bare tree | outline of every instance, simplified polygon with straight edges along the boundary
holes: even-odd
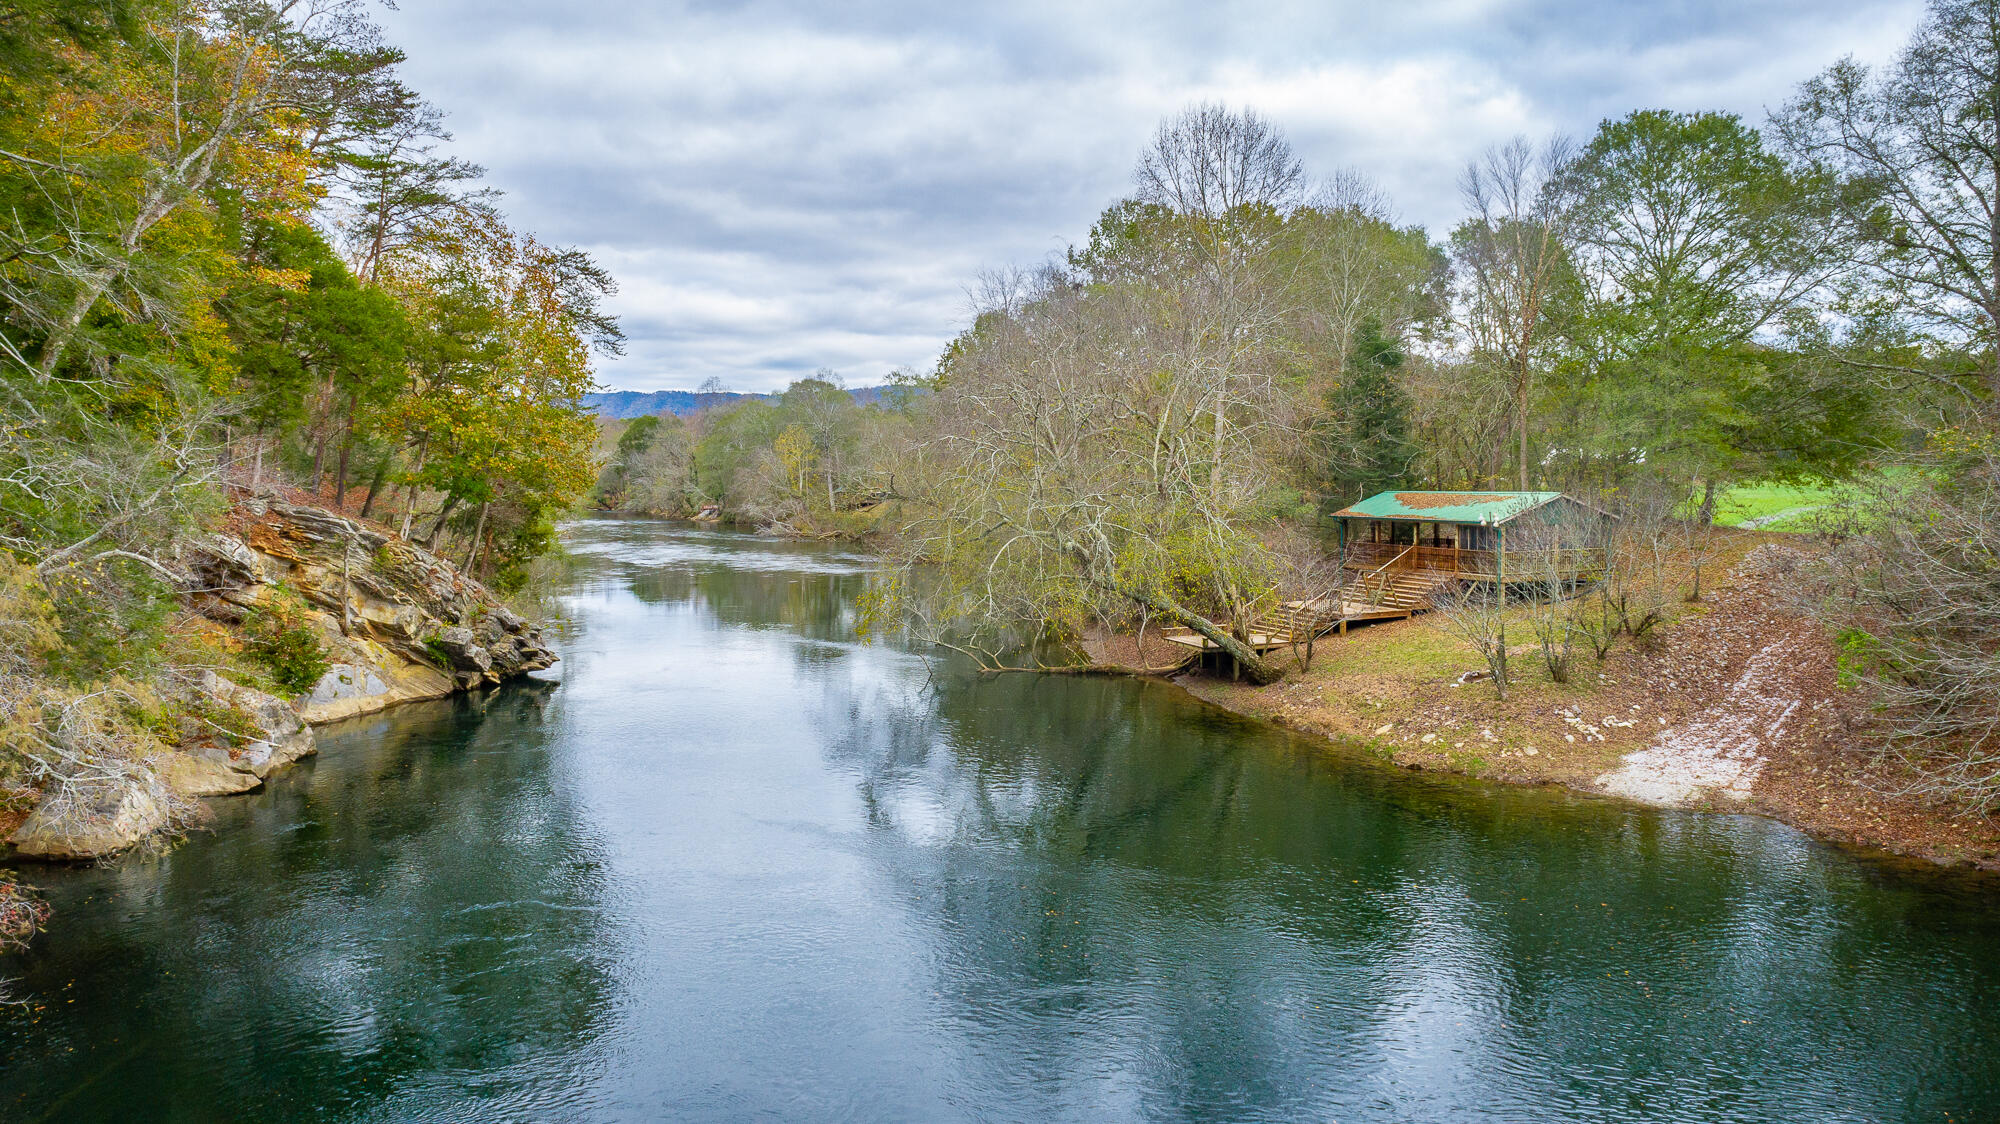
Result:
[[[1450,583],[1432,596],[1432,611],[1423,618],[1432,626],[1463,641],[1475,650],[1486,664],[1500,700],[1505,702],[1510,684],[1506,635],[1506,601],[1504,590],[1475,583]]]
[[[1107,286],[1085,291],[1051,268],[1033,276],[996,277],[973,341],[954,358],[951,376],[929,405],[935,429],[895,472],[916,516],[900,545],[906,578],[899,597],[939,637],[949,628],[984,637],[988,650],[1004,636],[1043,630],[1073,640],[1095,621],[1142,613],[1207,638],[1258,683],[1277,678],[1278,670],[1243,641],[1244,624],[1275,587],[1274,561],[1248,528],[1249,511],[1274,474],[1257,456],[1271,378],[1244,356],[1243,312],[1198,278],[1165,292],[1144,286]]]
[[[1912,792],[1952,799],[1983,813],[2000,806],[2000,563],[2000,451],[1987,447],[1945,455],[1858,503],[1855,533],[1804,575],[1818,580],[1793,582],[1799,600],[1830,614],[1838,628],[1843,678],[1872,692],[1889,746],[1900,752],[1912,772]]]
[[[1352,350],[1360,324],[1371,319],[1391,338],[1400,339],[1438,319],[1449,303],[1449,264],[1419,229],[1397,228],[1382,191],[1360,173],[1346,169],[1328,181],[1287,221],[1288,236],[1298,251],[1295,272],[1285,279],[1295,284],[1292,315],[1312,330],[1307,345],[1329,365],[1336,380]]]
[[[1849,57],[1803,85],[1796,99],[1772,118],[1779,139],[1795,156],[1843,181],[1837,198],[1847,224],[1845,246],[1895,297],[1898,312],[1935,332],[1948,343],[1970,345],[1980,356],[1988,394],[2000,402],[2000,359],[1993,348],[2000,331],[2000,130],[2000,4],[1993,0],[1930,0],[1928,16],[1896,60],[1878,75]],[[1940,377],[1918,367],[1899,367],[1902,372],[1923,378]]]
[[[1180,214],[1217,222],[1242,207],[1262,205],[1283,211],[1299,201],[1304,183],[1303,167],[1282,132],[1251,108],[1236,112],[1219,103],[1200,103],[1160,123],[1150,145],[1142,151],[1135,175],[1140,199],[1166,207]]]
[[[1302,670],[1310,669],[1316,652],[1316,643],[1326,622],[1337,620],[1340,614],[1343,591],[1349,581],[1344,556],[1329,553],[1317,537],[1300,528],[1285,526],[1277,529],[1274,547],[1280,568],[1280,593],[1299,606],[1289,612],[1291,624],[1290,638],[1292,654]]]
[[[1527,614],[1531,629],[1536,639],[1545,669],[1554,683],[1567,683],[1570,677],[1576,639],[1582,630],[1578,619],[1581,607],[1574,597],[1574,581],[1562,564],[1562,552],[1552,548],[1528,564],[1534,567],[1529,581]]]
[[[1460,188],[1472,216],[1454,235],[1454,249],[1467,289],[1465,307],[1467,332],[1474,350],[1497,356],[1508,375],[1516,418],[1518,488],[1529,488],[1529,402],[1533,385],[1535,353],[1545,320],[1545,304],[1567,249],[1568,217],[1562,176],[1575,156],[1570,142],[1555,137],[1538,147],[1521,137],[1489,150],[1465,169]]]

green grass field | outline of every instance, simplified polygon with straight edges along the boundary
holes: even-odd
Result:
[[[1864,494],[1875,481],[1865,478],[1857,482],[1832,485],[1747,484],[1731,488],[1718,497],[1715,519],[1718,525],[1741,526],[1753,521],[1758,529],[1785,532],[1811,532],[1818,528],[1820,516],[1836,505]]]

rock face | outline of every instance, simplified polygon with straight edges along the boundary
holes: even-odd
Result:
[[[397,702],[442,696],[551,666],[557,658],[538,631],[446,561],[413,544],[325,510],[265,499],[240,506],[230,534],[218,535],[192,552],[187,564],[203,588],[204,609],[219,619],[239,618],[281,584],[298,592],[318,611],[334,664],[297,708],[308,724],[376,711]]]
[[[244,744],[227,751],[230,769],[251,775],[258,783],[276,769],[316,752],[313,734],[296,708],[280,698],[224,679],[211,671],[202,673],[201,688],[206,694],[248,715],[255,724],[255,730],[244,732],[256,736]]]
[[[443,559],[403,540],[321,509],[262,499],[238,505],[226,533],[213,535],[184,553],[195,607],[212,620],[233,625],[284,587],[304,598],[333,660],[328,671],[305,697],[289,701],[208,672],[178,685],[229,717],[213,731],[183,735],[183,745],[128,763],[119,773],[49,797],[7,838],[19,857],[80,861],[116,853],[180,822],[194,809],[191,797],[221,796],[253,790],[276,770],[316,751],[311,725],[382,709],[398,702],[439,697],[551,666],[557,658],[538,631]]]
[[[92,787],[89,791],[47,800],[24,821],[10,839],[19,856],[56,860],[77,860],[94,858],[124,850],[168,826],[170,799],[159,778],[144,774]]]

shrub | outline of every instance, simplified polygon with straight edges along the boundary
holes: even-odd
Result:
[[[284,695],[295,696],[310,692],[331,666],[327,649],[307,619],[307,611],[296,599],[280,596],[248,615],[245,624],[246,649],[261,664],[271,680]]]
[[[1923,471],[1911,473],[1865,504],[1859,523],[1864,531],[1840,545],[1821,567],[1822,586],[1839,650],[1840,683],[1871,693],[1891,745],[1902,752],[1917,779],[1912,791],[1957,800],[1977,812],[2000,808],[2000,435],[1986,433],[1936,438]]]

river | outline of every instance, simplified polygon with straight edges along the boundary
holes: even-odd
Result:
[[[978,675],[900,647],[856,641],[856,603],[873,563],[838,549],[610,518],[570,528],[580,565],[566,599],[574,621],[548,682],[400,709],[322,729],[320,755],[251,795],[218,801],[213,827],[164,852],[73,870],[29,869],[58,913],[32,952],[0,959],[0,1120],[796,1120],[1843,1121],[1990,1119],[2000,1110],[2000,888],[1993,880],[1849,856],[1763,818],[1655,812],[1585,797],[1408,773],[1213,710],[1168,685],[1113,679]]]

